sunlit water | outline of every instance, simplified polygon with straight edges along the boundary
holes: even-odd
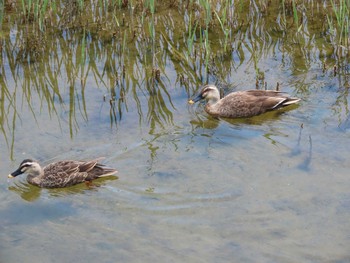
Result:
[[[22,88],[28,80],[21,71],[17,83],[7,75],[6,87],[17,100],[12,100],[16,113],[8,101],[2,112],[8,119],[1,136],[0,185],[0,262],[283,262],[349,262],[350,226],[349,134],[350,124],[348,115],[349,63],[335,76],[332,68],[324,70],[318,56],[310,56],[306,70],[296,70],[297,62],[281,50],[278,40],[273,48],[266,49],[258,63],[259,70],[264,73],[269,88],[274,88],[276,82],[280,82],[282,90],[303,98],[298,107],[243,120],[226,120],[210,118],[204,111],[203,105],[187,105],[187,99],[200,89],[200,83],[190,81],[190,89],[179,82],[178,66],[168,53],[164,53],[160,83],[151,88],[144,74],[128,73],[122,85],[126,89],[121,101],[120,86],[116,86],[116,99],[110,103],[109,79],[104,73],[106,56],[96,58],[96,71],[85,68],[87,74],[84,87],[78,78],[72,87],[65,69],[55,76],[61,99],[51,93],[52,102],[34,88],[26,95]],[[29,185],[24,176],[9,181],[6,175],[15,170],[23,158],[34,158],[44,164],[62,159],[90,159],[105,155],[104,163],[119,170],[118,178],[111,177],[94,181],[92,187],[83,184],[64,189],[42,189]],[[243,49],[247,57],[227,74],[221,71],[216,75],[209,75],[209,82],[233,83],[237,89],[255,89],[256,72],[248,51]],[[199,71],[188,69],[188,75],[196,75]],[[316,47],[306,51],[316,55]],[[37,74],[32,68],[26,68],[30,74]],[[98,82],[94,71],[101,74]]]

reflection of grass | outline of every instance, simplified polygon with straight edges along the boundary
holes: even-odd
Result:
[[[1,131],[3,134],[7,145],[11,150],[11,154],[10,158],[13,159],[13,150],[15,138],[14,132],[16,123],[17,114],[16,107],[14,106],[16,103],[16,93],[12,94],[10,94],[5,82],[1,81],[0,104],[0,127]],[[9,130],[8,129],[12,131],[11,134],[11,140],[8,136],[6,130]],[[13,112],[12,121],[10,118],[10,114],[12,108]]]
[[[192,55],[193,54],[194,44],[195,36],[198,24],[198,22],[195,23],[194,28],[193,26],[192,23],[192,14],[190,14],[189,18],[188,27],[188,31],[187,46],[188,48],[186,56],[186,60],[189,61],[189,59]]]
[[[59,121],[57,102],[65,108],[60,79],[64,78],[69,89],[69,126],[71,137],[79,128],[78,114],[86,121],[89,119],[85,99],[86,82],[89,75],[95,79],[96,86],[106,90],[108,100],[112,99],[110,115],[111,124],[122,118],[123,112],[128,110],[128,101],[134,100],[141,120],[145,111],[149,124],[162,126],[173,121],[172,111],[174,107],[169,91],[165,69],[170,62],[173,66],[177,77],[182,79],[187,93],[192,95],[199,84],[214,79],[225,80],[246,61],[252,61],[258,78],[263,78],[265,73],[258,64],[267,52],[281,52],[283,57],[290,58],[291,67],[306,71],[309,67],[310,53],[326,54],[323,63],[333,66],[338,58],[333,54],[334,45],[339,43],[349,49],[349,0],[331,1],[329,6],[315,8],[309,1],[282,0],[284,1],[205,0],[175,1],[101,0],[83,1],[23,0],[17,2],[7,9],[0,5],[0,21],[3,31],[0,40],[1,56],[0,60],[1,74],[1,89],[0,114],[1,131],[7,139],[10,128],[7,111],[16,112],[12,91],[7,87],[9,79],[15,83],[17,94],[23,94],[23,100],[35,118],[35,111],[32,105],[31,96],[39,96],[42,100],[41,108],[46,107],[51,116],[56,116]],[[320,33],[325,37],[320,45]],[[324,22],[328,23],[328,32],[324,26]],[[145,102],[140,96],[146,96]],[[10,35],[9,31],[18,33]]]

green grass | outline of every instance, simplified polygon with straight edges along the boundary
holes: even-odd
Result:
[[[258,81],[264,82],[265,73],[261,64],[265,55],[276,49],[282,54],[282,59],[294,63],[298,70],[308,70],[311,54],[321,54],[326,69],[341,62],[337,52],[341,49],[349,57],[349,14],[350,0],[334,0],[326,1],[326,5],[316,5],[317,1],[287,0],[278,1],[213,0],[166,1],[144,0],[93,0],[89,1],[77,0],[70,1],[56,0],[21,0],[10,6],[5,7],[0,5],[0,20],[2,31],[0,36],[2,56],[0,61],[2,70],[2,88],[5,104],[0,101],[0,107],[4,113],[12,106],[14,94],[10,94],[6,85],[16,84],[17,93],[24,93],[30,97],[37,93],[46,101],[49,109],[54,114],[60,87],[57,81],[65,77],[66,85],[70,93],[69,109],[73,110],[69,120],[72,137],[78,125],[74,117],[76,113],[86,116],[85,102],[83,98],[78,105],[77,95],[84,92],[87,76],[93,76],[96,82],[95,86],[102,89],[106,88],[113,99],[123,89],[123,93],[132,96],[140,112],[142,100],[137,97],[142,86],[142,94],[150,94],[150,119],[155,122],[160,122],[168,116],[165,111],[157,116],[153,114],[167,104],[166,85],[161,82],[168,77],[163,73],[168,64],[173,65],[176,76],[182,76],[187,89],[195,87],[208,80],[224,80],[245,62],[255,70]],[[0,116],[1,132],[5,135],[12,117]],[[337,78],[341,75],[342,66],[337,67]],[[154,73],[163,75],[154,82]],[[281,18],[281,26],[276,23],[277,17]],[[264,6],[264,12],[260,13],[259,6]],[[32,70],[41,65],[40,70]],[[12,136],[8,136],[8,146]]]
[[[337,29],[338,33],[338,43],[341,44],[349,46],[349,25],[350,5],[350,1],[348,0],[339,0],[336,4],[334,0],[329,1],[331,2],[333,13],[336,19],[335,18],[335,23],[331,23],[332,20],[328,17],[328,13],[327,16],[327,20],[330,26],[333,30],[334,33],[334,25]]]

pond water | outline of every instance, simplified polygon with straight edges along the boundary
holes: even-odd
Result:
[[[344,55],[319,33],[315,23],[304,24],[300,32],[283,31],[272,14],[257,19],[252,12],[254,5],[250,4],[246,11],[246,25],[231,34],[228,41],[230,49],[224,51],[223,34],[216,36],[219,26],[210,31],[210,54],[208,66],[199,35],[194,40],[196,51],[188,52],[187,36],[189,15],[183,15],[178,8],[160,8],[155,16],[155,41],[132,23],[138,23],[139,13],[126,13],[125,35],[114,39],[106,33],[98,38],[89,31],[70,29],[48,34],[35,52],[24,54],[18,44],[29,40],[20,36],[24,26],[4,22],[2,34],[1,74],[0,199],[0,262],[9,262],[212,262],[350,262],[350,206],[349,153],[350,125],[348,99],[350,71],[349,52]],[[256,89],[257,78],[259,87],[275,88],[278,81],[282,90],[303,99],[297,106],[247,119],[231,120],[211,118],[204,110],[204,104],[189,105],[187,101],[207,82],[216,84],[226,91]],[[6,175],[15,170],[24,158],[34,158],[44,165],[54,161],[68,159],[91,159],[104,156],[104,163],[119,170],[118,176],[95,180],[92,186],[82,184],[63,189],[40,189],[27,183],[24,176],[9,180]],[[145,16],[145,29],[147,33],[150,16]],[[123,36],[131,37],[135,28],[137,32],[134,40]],[[230,10],[237,14],[237,6],[233,5]]]

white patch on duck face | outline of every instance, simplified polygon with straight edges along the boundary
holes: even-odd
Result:
[[[220,98],[220,96],[217,89],[214,87],[210,86],[208,87],[204,90],[203,97],[207,99],[208,100],[213,100],[211,99],[215,100]]]
[[[206,97],[213,91],[215,90],[210,87],[208,87],[204,89],[202,95],[204,97]]]
[[[29,162],[25,162],[27,163],[23,163],[21,166],[21,172],[24,173],[27,169],[31,167],[33,163]]]
[[[208,91],[207,89],[202,92],[202,97],[205,98],[207,97]]]
[[[209,90],[207,96],[209,98],[215,98],[215,90]]]

